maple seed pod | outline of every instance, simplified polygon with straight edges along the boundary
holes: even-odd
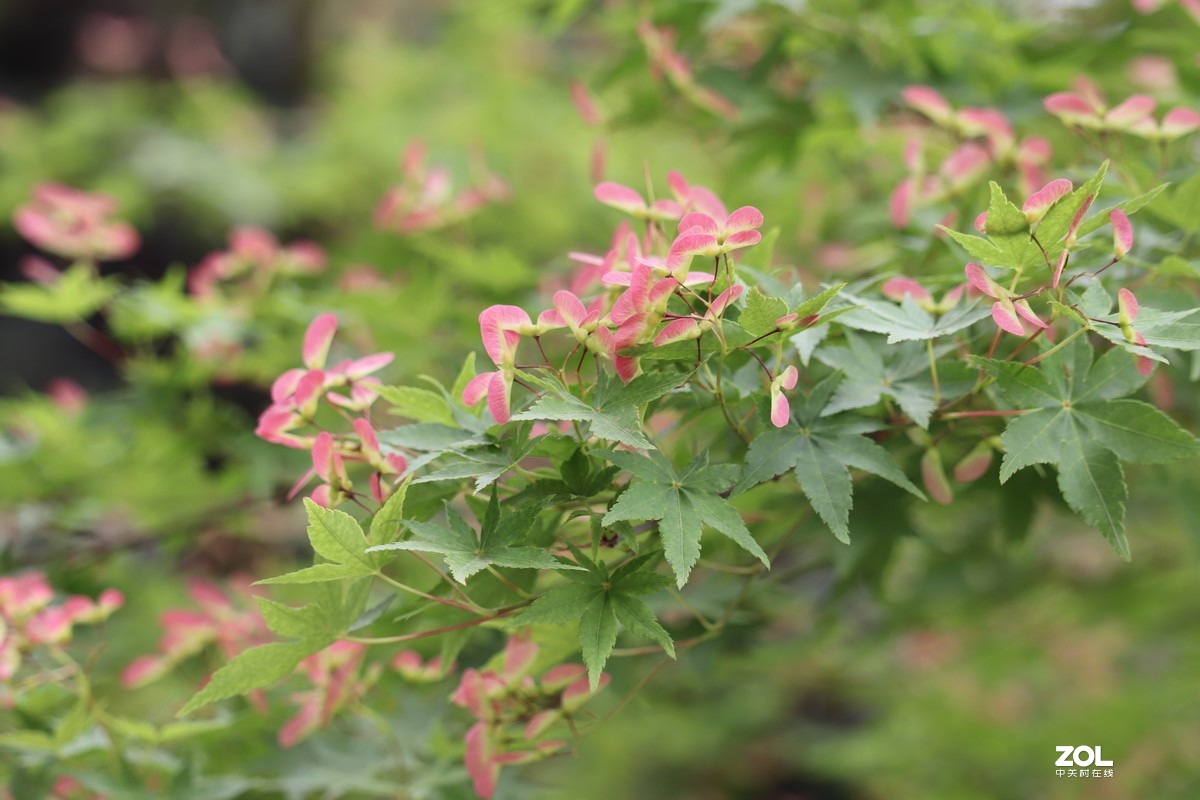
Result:
[[[953,500],[953,490],[946,475],[940,453],[936,448],[929,448],[921,460],[921,472],[924,485],[931,498],[936,502],[943,505],[949,505]]]
[[[1125,213],[1118,209],[1113,209],[1110,213],[1110,222],[1113,230],[1114,252],[1117,259],[1123,258],[1131,249],[1133,245],[1133,233],[1130,221]]]
[[[1035,224],[1043,218],[1053,205],[1073,190],[1073,184],[1068,179],[1057,179],[1048,183],[1041,189],[1029,196],[1023,206],[1022,210],[1029,224]]]
[[[972,483],[986,474],[994,459],[994,452],[991,446],[987,441],[981,442],[959,461],[953,471],[954,480],[961,483]]]

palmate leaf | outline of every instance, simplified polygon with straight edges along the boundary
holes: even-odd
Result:
[[[1030,411],[1011,420],[1001,438],[1005,451],[1000,473],[1001,483],[1007,482],[1017,471],[1036,464],[1054,464],[1058,470],[1058,487],[1068,505],[1091,526],[1101,530],[1119,555],[1128,561],[1130,553],[1125,534],[1125,509],[1128,493],[1120,462],[1158,463],[1200,455],[1200,441],[1152,406],[1135,400],[1119,399],[1137,390],[1145,382],[1129,355],[1117,349],[1110,350],[1094,361],[1091,346],[1082,338],[1042,362],[1040,370],[1017,363],[977,358],[973,360],[995,378],[1002,393],[1017,408]]]
[[[690,375],[677,373],[642,375],[625,385],[606,372],[601,374],[595,394],[590,400],[585,401],[563,389],[549,390],[529,408],[513,416],[513,420],[541,420],[586,422],[592,435],[638,448],[649,448],[653,446],[642,431],[641,417],[645,404],[662,397],[687,380]]]
[[[753,538],[736,511],[720,493],[730,488],[737,480],[739,468],[730,464],[710,466],[705,453],[678,475],[668,460],[655,450],[650,457],[619,451],[595,451],[602,457],[632,474],[634,479],[601,521],[606,525],[622,521],[657,521],[665,556],[675,575],[678,586],[683,587],[700,554],[702,529],[707,525],[728,537],[769,567],[769,561],[765,553]]]
[[[847,346],[828,346],[819,351],[817,358],[824,363],[841,371],[845,378],[839,385],[822,412],[824,416],[875,405],[885,396],[890,397],[922,428],[927,428],[938,400],[952,399],[971,390],[977,377],[957,361],[939,365],[939,380],[936,392],[926,347],[912,342],[897,346],[883,346],[881,340],[846,334]],[[945,353],[948,346],[935,348],[935,358]]]
[[[749,448],[745,471],[734,491],[740,493],[776,476],[791,471],[816,512],[841,542],[849,543],[849,517],[853,502],[853,488],[849,468],[859,469],[881,477],[922,499],[924,495],[903,473],[884,449],[863,435],[876,429],[875,425],[864,419],[844,415],[836,417],[823,415],[838,384],[838,376],[831,376],[816,386],[810,395],[797,405],[796,418],[786,427],[769,431],[756,438]]]
[[[316,555],[323,560],[313,566],[280,576],[261,580],[259,584],[315,583],[341,580],[375,574],[388,560],[388,556],[380,554],[369,554],[364,551],[368,544],[367,538],[358,522],[346,513],[333,509],[325,508],[306,498],[304,502],[308,519],[308,537]]]
[[[987,220],[987,241],[998,250],[995,266],[1029,267],[1044,264],[1045,259],[1030,233],[1030,227],[1022,210],[1009,200],[997,183],[989,183],[990,196]],[[1069,199],[1064,199],[1059,205],[1066,203]]]
[[[573,553],[585,571],[568,574],[565,582],[548,590],[514,621],[515,625],[560,624],[578,621],[581,652],[593,690],[597,687],[605,665],[616,642],[618,626],[656,642],[671,658],[675,657],[673,640],[641,597],[668,587],[671,582],[669,578],[649,570],[651,555],[639,556],[610,572],[606,564],[594,562],[576,549]]]
[[[93,268],[83,264],[77,264],[65,270],[54,284],[48,286],[36,283],[16,284],[5,285],[0,292],[0,310],[7,314],[47,322],[63,323],[77,321],[91,316],[118,293],[118,282],[111,277],[100,277]]]
[[[255,689],[271,685],[288,676],[303,659],[327,646],[332,640],[305,640],[297,642],[286,642],[266,644],[244,651],[212,675],[210,681],[179,711],[178,716],[185,716],[210,703],[249,692]]]
[[[899,304],[877,299],[854,297],[843,294],[844,298],[851,300],[859,306],[841,315],[839,319],[842,325],[859,330],[888,335],[888,344],[901,342],[933,339],[957,333],[990,316],[990,308],[974,303],[962,304],[937,317],[922,309],[909,295]]]
[[[314,603],[300,608],[293,608],[261,598],[258,599],[261,612],[274,633],[297,641],[271,643],[245,650],[211,676],[210,681],[179,711],[179,716],[184,716],[208,704],[275,684],[289,675],[303,659],[323,649],[341,637],[354,620],[363,613],[372,583],[368,578],[335,584],[325,583],[315,587]]]
[[[405,386],[383,386],[378,388],[378,392],[391,406],[389,413],[419,422],[443,424],[449,426],[455,425],[450,402],[443,394],[427,389]]]
[[[436,423],[416,423],[378,432],[379,441],[384,447],[401,448],[430,453],[459,453],[486,446],[495,441],[483,433],[471,431]]]
[[[1134,328],[1143,335],[1149,349],[1128,344],[1119,327],[1114,324],[1097,324],[1094,329],[1100,335],[1137,355],[1146,356],[1162,362],[1167,361],[1160,354],[1153,352],[1153,348],[1187,351],[1200,350],[1200,309],[1190,309],[1179,311],[1167,311],[1141,306]],[[1110,323],[1117,323],[1117,316],[1106,313],[1101,319],[1107,318]]]
[[[776,320],[790,312],[795,314],[800,318],[821,315],[820,321],[827,321],[835,316],[840,316],[849,310],[834,311],[827,314],[822,313],[834,298],[845,288],[846,283],[827,286],[811,297],[801,300],[794,309],[790,309],[787,298],[767,296],[757,287],[751,289],[745,302],[745,306],[737,320],[737,325],[747,333],[756,337],[773,329]]]
[[[748,333],[754,336],[758,336],[772,330],[775,326],[775,321],[788,313],[788,305],[785,299],[765,295],[758,287],[753,287],[746,296],[746,305],[738,319],[738,324]]]
[[[576,566],[560,561],[542,548],[519,544],[530,532],[549,500],[526,504],[511,512],[500,513],[497,491],[493,488],[490,503],[478,535],[451,505],[445,507],[448,527],[426,522],[408,521],[404,523],[415,535],[412,539],[376,545],[365,550],[368,555],[390,551],[404,550],[437,553],[442,555],[453,577],[463,584],[473,575],[489,567],[524,569],[581,569]]]
[[[1089,196],[1097,195],[1109,168],[1106,160],[1089,180],[1058,201],[1031,230],[1021,210],[1005,196],[998,184],[991,182],[986,236],[977,236],[952,230],[944,226],[939,227],[975,260],[990,266],[1010,269],[1043,267],[1048,269],[1047,261],[1055,261],[1075,215]],[[1077,234],[1081,237],[1108,222],[1106,213],[1101,220],[1098,214],[1082,224]],[[1161,191],[1161,186],[1144,197],[1125,202],[1133,209],[1139,208]]]

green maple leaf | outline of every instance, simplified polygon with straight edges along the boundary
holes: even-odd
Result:
[[[1146,340],[1146,348],[1127,342],[1118,324],[1118,315],[1111,313],[1111,301],[1104,292],[1105,303],[1093,297],[1093,316],[1111,323],[1094,325],[1095,332],[1133,354],[1148,357],[1166,364],[1166,359],[1150,348],[1171,349],[1185,351],[1200,350],[1200,308],[1169,311],[1141,305],[1134,327]]]
[[[896,346],[882,346],[878,339],[868,340],[847,333],[845,346],[827,346],[815,354],[819,361],[842,371],[844,377],[821,414],[828,416],[841,412],[875,405],[885,396],[891,397],[920,427],[927,428],[938,399],[942,401],[956,397],[970,390],[976,381],[973,372],[957,361],[939,365],[939,383],[936,393],[926,347],[913,343]],[[934,350],[935,357],[949,350],[947,346]]]
[[[468,478],[475,478],[474,492],[480,492],[493,484],[504,474],[515,467],[535,450],[544,437],[530,437],[532,424],[521,424],[506,441],[496,446],[476,448],[460,452],[429,454],[410,463],[410,470],[414,470],[445,456],[433,471],[413,480],[413,484],[419,484]]]
[[[734,464],[708,465],[707,453],[699,457],[678,475],[670,463],[659,451],[652,451],[649,457],[618,451],[596,451],[599,455],[632,474],[634,479],[601,521],[605,525],[623,521],[657,521],[665,556],[675,575],[679,587],[683,586],[700,555],[702,530],[706,525],[728,537],[769,567],[769,560],[743,523],[739,514],[720,493],[729,489],[737,480],[740,468]]]
[[[745,306],[737,320],[739,325],[748,333],[754,336],[758,336],[775,328],[775,321],[788,313],[788,305],[785,299],[766,295],[757,287],[753,287],[746,296]]]
[[[963,303],[937,317],[922,308],[909,295],[899,304],[883,300],[864,298],[843,294],[843,298],[854,302],[858,306],[839,316],[841,324],[847,327],[875,333],[887,334],[889,344],[938,338],[959,332],[990,316],[990,307],[980,307],[978,303]]]
[[[95,274],[95,270],[83,264],[77,264],[62,272],[58,280],[52,285],[33,283],[5,285],[0,293],[0,308],[4,313],[40,321],[64,323],[86,319],[111,300],[118,292],[118,283],[111,277],[102,278]]]
[[[1098,193],[1109,167],[1106,160],[1093,177],[1055,204],[1036,225],[1032,232],[1022,211],[1007,198],[998,184],[991,182],[986,236],[974,236],[939,226],[974,259],[991,266],[1011,269],[1045,267],[1056,259],[1074,216],[1088,198]],[[1099,226],[1088,227],[1095,220],[1088,220],[1076,235],[1081,236]],[[1106,215],[1099,225],[1107,222]]]
[[[1124,560],[1130,557],[1124,522],[1127,490],[1120,462],[1159,463],[1200,455],[1200,442],[1163,413],[1146,403],[1122,398],[1140,388],[1145,381],[1128,354],[1113,348],[1094,361],[1092,347],[1082,338],[1042,361],[1040,370],[1015,363],[976,358],[975,362],[996,378],[1001,392],[1016,408],[1030,410],[1010,421],[1001,439],[1005,449],[999,480],[1006,483],[1017,471],[1036,464],[1052,464],[1058,468],[1058,486],[1067,504],[1091,526],[1100,530]]]
[[[549,500],[526,504],[511,512],[501,514],[497,492],[494,487],[490,502],[478,535],[450,504],[445,505],[448,527],[426,522],[408,520],[403,523],[416,535],[411,539],[374,546],[366,549],[367,554],[398,550],[429,552],[441,554],[454,578],[462,584],[473,575],[490,566],[521,569],[580,569],[575,566],[560,561],[542,548],[518,544],[530,532]]]
[[[1151,348],[1190,351],[1200,350],[1200,309],[1195,308],[1170,311],[1142,305],[1134,327],[1145,339],[1146,347],[1127,341],[1120,328],[1118,315],[1112,313],[1113,299],[1098,280],[1089,285],[1083,293],[1072,296],[1083,316],[1079,316],[1072,310],[1078,320],[1094,332],[1107,339],[1134,356],[1140,356],[1163,363],[1169,363],[1161,353]]]
[[[831,302],[847,285],[843,283],[825,287],[821,292],[809,298],[800,300],[795,309],[790,309],[788,300],[781,297],[766,295],[757,287],[751,289],[745,302],[745,306],[737,320],[737,325],[746,332],[756,337],[775,328],[775,321],[790,312],[801,318],[820,315],[820,322],[826,322],[847,312],[856,306],[824,312]]]
[[[566,575],[569,580],[548,590],[514,621],[515,625],[579,623],[579,642],[592,689],[597,687],[604,667],[615,644],[619,624],[627,630],[644,636],[658,643],[671,658],[676,657],[672,638],[658,621],[653,612],[640,597],[668,587],[671,582],[668,577],[647,569],[652,554],[639,556],[610,572],[607,565],[593,561],[577,550],[572,550],[585,571]]]
[[[274,684],[291,674],[300,661],[327,646],[331,640],[306,640],[297,642],[277,642],[259,646],[244,651],[212,675],[208,683],[178,712],[178,716],[183,717],[204,706],[216,701],[247,693],[256,689]]]
[[[853,502],[853,488],[849,468],[859,469],[881,477],[922,499],[924,494],[911,483],[884,449],[864,435],[879,429],[875,423],[859,417],[843,415],[835,418],[824,414],[837,386],[837,376],[832,376],[816,386],[810,395],[794,405],[795,418],[786,428],[772,429],[756,438],[749,448],[745,471],[734,492],[741,492],[783,473],[792,471],[813,508],[841,542],[849,543],[849,517]]]
[[[586,422],[595,436],[639,448],[649,448],[653,446],[642,431],[641,416],[646,404],[665,395],[688,379],[689,374],[651,374],[640,376],[626,385],[606,372],[601,374],[595,393],[588,402],[572,394],[563,387],[547,383],[548,391],[529,408],[513,416],[513,420],[545,420]]]
[[[322,560],[310,567],[280,576],[257,581],[261,584],[317,583],[366,576],[376,573],[389,560],[385,555],[368,553],[366,549],[370,542],[358,522],[351,516],[338,510],[325,508],[306,498],[304,502],[308,519],[307,533],[315,554]],[[403,504],[403,495],[398,492],[399,504]]]

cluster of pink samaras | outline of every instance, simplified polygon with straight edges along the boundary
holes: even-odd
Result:
[[[1168,0],[1132,0],[1132,5],[1137,12],[1143,14],[1150,14],[1158,10],[1159,8],[1168,3]],[[1177,0],[1178,4],[1183,7],[1192,18],[1198,23],[1200,23],[1200,0]]]
[[[101,623],[124,604],[124,595],[114,588],[102,591],[96,600],[80,595],[72,595],[54,604],[55,594],[44,573],[34,571],[12,576],[0,577],[0,706],[11,700],[7,687],[20,671],[23,662],[39,649],[63,647],[71,640],[74,626]]]
[[[565,328],[573,339],[575,350],[610,363],[621,380],[629,383],[640,371],[640,357],[632,350],[651,343],[657,347],[698,338],[718,325],[726,311],[741,295],[745,287],[735,282],[729,254],[760,242],[763,214],[749,205],[730,212],[713,191],[691,185],[675,171],[668,176],[673,199],[649,200],[630,187],[607,181],[595,186],[596,199],[645,223],[646,233],[640,238],[627,223],[619,226],[606,255],[570,254],[580,267],[568,288],[555,293],[552,306],[533,319],[522,307],[493,305],[478,315],[483,346],[497,369],[476,375],[463,390],[463,402],[472,406],[485,399],[493,418],[501,425],[511,418],[512,388],[518,372],[517,351],[523,337],[533,338],[543,354],[541,336]],[[816,322],[788,315],[775,321],[779,330],[789,330]],[[787,372],[772,378],[772,395],[782,398],[781,388],[795,385]],[[679,315],[668,310],[669,301],[678,295],[691,312]],[[692,264],[695,258],[712,259],[713,272],[693,271]],[[728,286],[714,297],[712,287],[718,280],[723,260]],[[709,287],[706,295],[692,287]],[[673,224],[673,236],[664,232]]]
[[[401,181],[387,191],[376,207],[374,220],[377,227],[406,234],[439,229],[463,220],[489,204],[509,199],[510,189],[504,181],[490,171],[480,156],[475,156],[472,164],[477,183],[459,192],[454,191],[452,175],[447,167],[439,165],[430,167],[425,164],[425,147],[423,142],[415,141],[406,148],[400,159]]]
[[[536,679],[531,675],[538,653],[538,646],[523,636],[513,636],[508,640],[500,671],[467,669],[453,697],[454,703],[468,710],[477,720],[465,735],[465,764],[477,794],[484,798],[492,798],[502,765],[528,763],[563,751],[569,745],[565,739],[544,737],[555,724],[571,718],[595,693],[590,687],[585,668],[578,664],[564,664],[553,667]],[[609,675],[603,674],[597,691],[609,683]]]
[[[188,273],[188,287],[191,294],[201,301],[209,301],[218,297],[221,283],[253,281],[265,289],[275,277],[288,277],[322,272],[327,264],[326,253],[312,241],[299,241],[283,247],[269,231],[253,226],[241,226],[233,229],[228,235],[228,249],[211,253]]]
[[[890,202],[892,223],[899,229],[908,225],[914,208],[935,204],[958,194],[993,174],[997,167],[1016,166],[1024,193],[1029,194],[1045,181],[1044,170],[1053,153],[1047,140],[1033,135],[1017,141],[1012,125],[999,109],[966,107],[956,110],[939,92],[927,86],[908,86],[903,93],[905,103],[957,138],[966,139],[931,173],[924,164],[924,141],[912,138],[906,146],[904,160],[908,175],[893,191]],[[1158,119],[1154,118],[1157,102],[1149,95],[1135,94],[1111,108],[1097,87],[1082,76],[1076,82],[1074,91],[1052,94],[1044,99],[1045,109],[1068,125],[1089,131],[1131,134],[1165,144],[1200,129],[1200,113],[1188,107],[1174,107]]]
[[[1111,107],[1099,88],[1088,79],[1081,77],[1075,81],[1074,91],[1051,94],[1044,99],[1044,108],[1065,124],[1092,131],[1122,133],[1162,142],[1168,142],[1200,130],[1200,113],[1189,107],[1175,107],[1166,111],[1160,119],[1155,118],[1157,100],[1147,94],[1135,94]]]
[[[921,138],[912,138],[905,147],[904,160],[908,175],[893,191],[890,202],[891,219],[896,228],[908,226],[914,209],[938,203],[961,193],[1002,167],[1015,166],[1025,191],[1030,192],[1044,181],[1043,168],[1052,157],[1052,149],[1044,138],[1032,136],[1017,140],[1013,127],[1004,114],[996,108],[964,107],[956,110],[937,90],[924,86],[909,86],[902,92],[906,104],[926,117],[940,128],[965,141],[947,156],[934,171],[928,170],[925,161],[925,141]],[[954,220],[949,218],[943,224],[952,225]]]
[[[288,369],[274,381],[271,390],[272,403],[260,416],[256,434],[267,441],[299,449],[309,449],[312,454],[312,466],[291,491],[292,497],[315,476],[322,482],[310,495],[321,506],[333,506],[355,495],[346,465],[347,461],[365,462],[372,470],[369,483],[371,497],[381,505],[391,493],[391,481],[406,471],[406,460],[399,454],[382,452],[370,415],[381,382],[371,374],[393,361],[393,353],[382,352],[355,359],[346,359],[328,367],[326,362],[338,325],[337,316],[326,312],[312,321],[305,334],[302,352],[303,368]],[[318,428],[316,417],[322,402],[338,408],[344,416],[357,414],[351,421],[351,431],[338,433]]]
[[[214,644],[226,658],[233,658],[245,649],[271,641],[270,633],[258,612],[248,602],[255,594],[248,579],[235,579],[230,582],[230,593],[210,582],[196,577],[188,581],[188,591],[194,607],[169,609],[162,613],[160,619],[163,634],[159,641],[156,654],[139,657],[126,667],[122,675],[123,684],[128,688],[141,687],[161,678],[185,660]],[[251,696],[257,706],[265,708],[262,695],[260,691]]]
[[[47,182],[34,187],[31,201],[18,208],[14,214],[13,223],[19,234],[39,249],[67,259],[93,262],[126,259],[133,255],[140,247],[140,238],[136,230],[126,222],[113,218],[117,210],[117,201],[108,195],[85,192],[62,184]],[[30,278],[44,283],[51,282],[44,270],[36,266]]]
[[[645,20],[638,25],[637,31],[646,53],[652,76],[665,79],[689,103],[728,120],[736,120],[740,113],[737,107],[728,99],[697,81],[690,65],[675,46],[676,32],[668,27],[657,27]]]
[[[1028,301],[1045,291],[1059,287],[1072,250],[1076,246],[1079,227],[1096,196],[1088,195],[1075,213],[1054,264],[1050,266],[1049,284],[1021,294],[998,283],[981,264],[971,262],[965,266],[966,284],[955,287],[936,303],[927,288],[910,278],[893,278],[883,285],[883,294],[898,302],[908,297],[928,311],[943,313],[958,303],[966,292],[993,299],[992,317],[999,330],[1018,336],[1028,336],[1026,325],[1050,335],[1051,327],[1033,311]],[[1031,227],[1031,236],[1036,237],[1038,224],[1055,205],[1074,192],[1073,184],[1067,179],[1055,179],[1028,197],[1021,208],[1027,222]],[[1088,274],[1095,276],[1126,256],[1132,250],[1134,238],[1130,220],[1124,211],[1114,207],[1108,214],[1113,236],[1113,258],[1108,264],[1091,273],[1081,272],[1066,282],[1067,287],[1077,278]],[[1120,326],[1126,341],[1146,348],[1145,336],[1132,327],[1138,312],[1138,304],[1132,292],[1122,287],[1119,292]],[[1153,360],[1141,355],[1135,355],[1138,370],[1145,376],[1153,369]],[[987,211],[976,216],[975,227],[980,233],[987,234]]]

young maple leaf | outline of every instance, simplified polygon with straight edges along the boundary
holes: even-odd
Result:
[[[864,435],[878,429],[878,425],[861,417],[831,416],[825,414],[839,380],[836,375],[819,383],[798,406],[795,415],[798,423],[781,429],[772,429],[756,438],[748,450],[745,472],[733,491],[740,493],[785,472],[792,471],[814,509],[841,542],[849,543],[849,517],[853,502],[853,490],[849,468],[861,469],[883,478],[924,500],[924,495],[903,473],[884,449]]]
[[[707,525],[725,535],[769,567],[769,560],[743,523],[739,514],[721,493],[729,489],[737,480],[739,468],[732,464],[709,465],[707,454],[699,456],[681,473],[677,474],[670,462],[658,451],[651,451],[650,457],[619,451],[596,451],[599,455],[632,474],[634,479],[601,521],[606,525],[620,521],[657,521],[667,561],[675,574],[678,586],[683,587],[700,554],[702,529]]]
[[[658,643],[671,658],[676,657],[672,638],[658,621],[653,612],[640,597],[670,587],[670,578],[646,569],[652,554],[637,556],[613,570],[603,563],[594,562],[578,550],[573,549],[574,558],[583,566],[583,571],[569,573],[565,582],[549,589],[515,620],[515,625],[579,623],[579,638],[583,659],[587,669],[590,687],[593,691],[599,686],[603,669],[616,642],[618,623],[627,630],[646,637]]]
[[[314,552],[321,560],[312,566],[283,575],[258,581],[259,584],[314,583],[366,576],[376,573],[387,562],[387,556],[365,552],[367,545],[372,543],[356,520],[344,512],[324,507],[310,498],[304,500],[308,519],[307,533]],[[397,501],[403,503],[403,495]]]
[[[475,574],[491,566],[521,569],[559,569],[572,570],[581,568],[560,561],[542,548],[519,544],[533,527],[546,503],[529,503],[512,512],[501,514],[495,486],[478,535],[449,503],[445,507],[449,528],[428,522],[408,521],[404,523],[416,536],[412,539],[379,545],[366,549],[367,553],[396,550],[441,553],[453,577],[462,583]]]

